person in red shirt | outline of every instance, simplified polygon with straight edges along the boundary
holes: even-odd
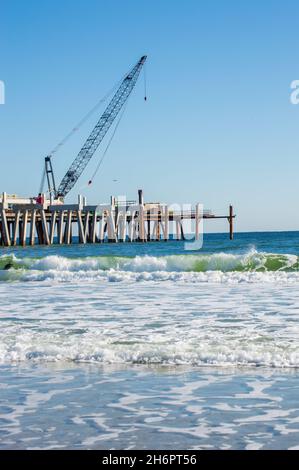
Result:
[[[43,204],[44,202],[44,198],[42,194],[40,193],[39,193],[37,198],[36,196],[36,203],[39,204]]]

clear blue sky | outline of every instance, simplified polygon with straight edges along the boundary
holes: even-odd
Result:
[[[74,199],[79,190],[87,195],[89,202],[106,202],[111,194],[127,194],[129,198],[135,198],[138,187],[144,188],[146,200],[169,202],[200,202],[218,212],[226,212],[229,203],[233,203],[238,216],[236,230],[298,230],[299,107],[290,104],[290,82],[299,78],[299,4],[295,1],[250,1],[150,0],[136,1],[66,0],[16,1],[2,2],[0,13],[0,79],[6,84],[6,104],[0,106],[0,154],[1,160],[0,191],[30,195],[38,192],[43,158],[72,127],[130,68],[143,53],[148,55],[147,71],[148,101],[144,103],[142,76],[131,97],[123,120],[112,144],[106,159],[91,189],[82,189],[90,177],[101,155],[99,150],[70,196]],[[81,131],[53,160],[57,181],[61,179],[99,116],[94,116]],[[209,231],[227,229],[224,223],[206,226]]]

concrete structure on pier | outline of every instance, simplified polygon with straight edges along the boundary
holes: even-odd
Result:
[[[200,236],[200,224],[203,219],[225,219],[229,220],[230,238],[233,239],[233,222],[234,216],[232,206],[227,216],[217,216],[208,211],[203,212],[201,203],[196,205],[194,210],[181,210],[161,203],[144,203],[142,191],[139,189],[138,202],[111,198],[111,204],[87,205],[85,198],[79,195],[77,204],[52,203],[44,197],[44,204],[37,204],[34,199],[8,196],[4,193],[0,199],[0,246],[14,246],[18,244],[23,246],[39,244],[43,245],[81,243],[92,243],[136,241],[142,242],[166,240],[170,240],[170,223],[174,224],[175,230],[173,235],[176,240],[185,239],[183,220],[194,220],[194,239],[198,240]]]

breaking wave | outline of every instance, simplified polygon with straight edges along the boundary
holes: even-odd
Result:
[[[40,281],[50,279],[60,281],[105,279],[109,281],[117,281],[128,280],[135,281],[145,280],[158,281],[165,280],[203,282],[253,282],[268,281],[297,282],[299,278],[299,259],[297,255],[264,253],[252,250],[245,254],[231,254],[227,253],[174,255],[157,257],[148,255],[131,257],[105,256],[78,258],[74,258],[52,255],[41,258],[18,258],[14,255],[5,255],[0,257],[0,281]]]
[[[254,249],[242,254],[222,253],[206,254],[202,253],[161,256],[110,256],[70,257],[53,255],[36,258],[6,255],[0,257],[1,326],[0,333],[0,363],[27,362],[87,362],[105,364],[139,364],[207,366],[232,366],[299,367],[298,326],[298,301],[299,263],[297,255],[260,252]],[[64,289],[56,283],[69,283]],[[98,288],[99,283],[106,283],[104,288]],[[232,288],[224,284],[239,284]]]
[[[223,344],[216,344],[215,338],[207,338],[199,344],[191,344],[187,342],[178,342],[172,339],[172,344],[165,339],[165,344],[133,342],[108,343],[97,334],[86,333],[80,337],[76,336],[72,337],[65,335],[52,335],[44,333],[28,333],[19,334],[14,340],[14,344],[10,344],[4,339],[0,348],[0,363],[22,362],[26,361],[37,362],[64,362],[114,364],[176,365],[205,366],[225,366],[229,367],[236,366],[256,366],[286,368],[299,368],[299,350],[294,350],[290,347],[284,349],[273,342],[269,344],[247,343],[240,339],[238,344],[228,341],[227,337],[222,338]]]

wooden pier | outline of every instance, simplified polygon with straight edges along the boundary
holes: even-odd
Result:
[[[13,246],[65,244],[80,243],[127,242],[135,242],[166,241],[171,239],[185,240],[184,227],[184,220],[193,220],[195,241],[200,238],[200,224],[203,219],[227,219],[229,224],[229,237],[233,239],[233,221],[235,217],[232,206],[230,206],[228,215],[215,215],[209,211],[202,211],[202,204],[196,204],[194,209],[185,210],[169,205],[157,203],[144,203],[142,190],[138,191],[138,202],[117,200],[112,196],[110,204],[87,205],[83,197],[79,195],[77,204],[51,203],[47,201],[43,204],[37,204],[34,200],[9,197],[4,193],[0,199],[0,245],[8,247]],[[169,230],[172,223],[172,231]]]

